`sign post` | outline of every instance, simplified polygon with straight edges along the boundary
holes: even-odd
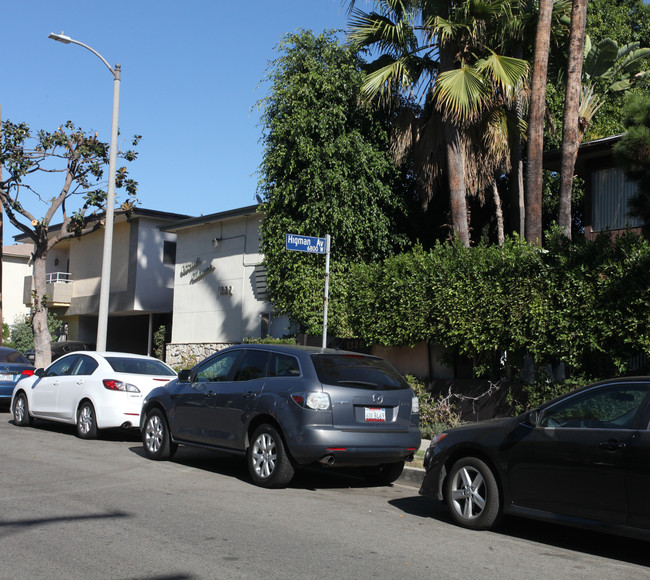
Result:
[[[327,339],[328,296],[329,290],[330,247],[331,237],[328,233],[325,238],[322,238],[292,234],[285,234],[285,250],[298,251],[315,254],[325,254],[326,258],[325,273],[324,304],[323,330],[322,347],[326,349]]]

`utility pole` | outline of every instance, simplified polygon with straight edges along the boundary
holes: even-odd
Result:
[[[3,343],[3,338],[2,325],[3,321],[2,310],[2,282],[3,278],[2,263],[3,252],[4,248],[3,243],[3,208],[0,202],[0,345],[4,344]],[[1,111],[1,106],[0,108],[0,143],[1,141],[2,128]],[[0,184],[2,181],[2,165],[0,162]]]

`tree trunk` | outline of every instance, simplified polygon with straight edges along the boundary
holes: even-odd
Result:
[[[518,233],[523,238],[525,234],[525,208],[524,185],[523,142],[520,132],[518,130],[511,139],[511,152],[510,156],[511,164],[511,170],[509,178],[509,208],[510,224],[509,231]],[[523,117],[523,105],[519,90],[515,97],[515,109],[517,121]],[[523,58],[523,49],[520,44],[517,48],[514,56],[518,58]]]
[[[580,92],[584,52],[587,0],[573,0],[568,51],[567,74],[562,143],[562,157],[560,179],[560,195],[558,217],[558,223],[563,233],[567,238],[571,239],[571,198],[575,164],[580,140],[579,129]]]
[[[445,112],[443,111],[444,126],[446,145],[446,154],[452,228],[455,235],[466,248],[470,246],[466,195],[464,154],[461,144],[461,138],[458,127],[450,120],[445,118]],[[440,71],[452,70],[454,66],[455,48],[452,43],[440,44]]]
[[[463,154],[460,142],[460,136],[457,127],[450,122],[445,122],[445,131],[447,142],[446,146],[447,158],[448,181],[450,192],[450,204],[452,225],[454,233],[466,248],[470,246],[469,235],[465,182],[464,175],[464,161]]]
[[[538,246],[542,246],[542,231],[543,149],[543,141],[546,85],[553,4],[553,0],[540,0],[540,7],[535,45],[531,92],[528,149],[527,184],[526,194],[525,237],[527,241]]]
[[[48,328],[47,319],[46,272],[46,253],[37,247],[35,252],[33,268],[33,283],[32,298],[33,302],[32,311],[32,323],[34,334],[35,358],[35,366],[38,368],[43,368],[49,365],[51,361],[51,335]]]
[[[497,235],[498,245],[502,246],[505,240],[504,228],[503,211],[500,197],[496,181],[492,183],[493,198],[495,206],[495,213],[497,225]]]

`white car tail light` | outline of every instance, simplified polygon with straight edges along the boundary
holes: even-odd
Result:
[[[109,379],[104,379],[103,382],[104,387],[108,390],[117,391],[138,393],[140,391],[137,386],[121,381]]]

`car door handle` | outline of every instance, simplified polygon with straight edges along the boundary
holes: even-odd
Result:
[[[248,399],[252,399],[256,397],[257,395],[257,393],[253,391],[248,391],[248,392],[245,396],[244,394],[244,398]]]
[[[599,444],[599,448],[609,451],[616,451],[627,447],[627,443],[616,440],[610,440],[608,441],[602,442]]]

